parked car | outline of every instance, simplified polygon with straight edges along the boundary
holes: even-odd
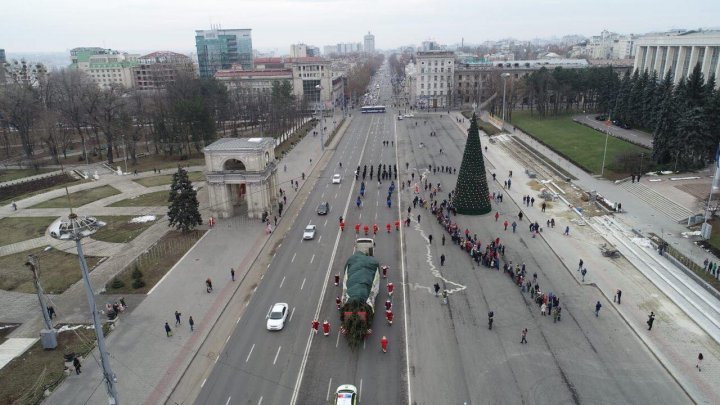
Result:
[[[268,330],[282,330],[287,317],[288,311],[288,303],[275,303],[270,309],[266,317],[267,321],[266,326]]]
[[[306,240],[313,240],[316,232],[316,225],[309,225],[305,227],[303,234],[303,239]]]

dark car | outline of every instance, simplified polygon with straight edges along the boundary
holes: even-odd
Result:
[[[603,121],[607,120],[607,115],[599,115],[595,117],[595,120],[599,121]]]
[[[328,202],[323,202],[318,206],[317,213],[320,215],[327,215],[329,211],[330,207]]]

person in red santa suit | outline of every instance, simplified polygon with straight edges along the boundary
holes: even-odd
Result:
[[[385,353],[387,352],[388,340],[385,335],[381,339],[381,346],[383,353]]]
[[[392,225],[389,223],[386,224],[386,229],[388,233],[391,233]]]
[[[383,265],[381,268],[382,272],[382,276],[383,278],[387,278],[387,272],[389,267],[387,265]]]
[[[376,236],[378,230],[378,226],[377,224],[373,224],[373,231]]]
[[[368,225],[364,225],[363,229],[366,236],[367,236],[369,231],[369,227]]]
[[[386,318],[388,322],[389,325],[392,325],[394,316],[393,312],[391,310],[387,310],[386,313]]]
[[[339,296],[337,297],[336,298],[336,305],[338,310],[340,310],[341,306],[341,300]]]
[[[334,285],[337,286],[339,285],[340,281],[340,275],[338,274],[337,273],[334,277]]]
[[[323,325],[322,324],[324,336],[329,336],[330,332],[330,325],[328,321],[326,320],[324,320]]]
[[[316,319],[315,318],[312,322],[312,326],[311,326],[314,333],[317,334],[319,329],[319,321]]]
[[[388,282],[387,285],[387,289],[389,297],[390,296],[392,296],[394,289],[394,284],[392,282]]]
[[[386,311],[390,310],[392,306],[392,303],[389,298],[387,301],[386,299],[385,305]]]
[[[356,234],[359,234],[360,229],[361,225],[360,224],[356,224],[355,226],[355,230]]]

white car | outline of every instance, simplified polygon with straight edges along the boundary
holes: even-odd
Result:
[[[282,330],[288,313],[288,303],[275,303],[271,308],[267,315],[267,330]]]
[[[334,405],[357,405],[358,398],[357,389],[354,385],[345,384],[338,387],[336,391]]]
[[[306,240],[313,240],[316,232],[316,225],[307,225],[305,229],[304,228],[303,239]]]
[[[341,175],[339,174],[334,174],[332,178],[332,184],[340,184],[341,182]]]

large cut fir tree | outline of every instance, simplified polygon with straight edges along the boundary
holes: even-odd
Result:
[[[468,131],[468,136],[460,169],[453,203],[457,213],[468,215],[479,215],[489,213],[491,210],[488,187],[479,135],[479,129],[477,123],[477,116],[473,114],[470,127]]]
[[[188,177],[187,171],[180,167],[173,177],[168,201],[170,204],[168,209],[169,225],[185,232],[192,230],[195,226],[203,224],[199,210],[199,205],[196,192],[193,188],[192,184]]]

